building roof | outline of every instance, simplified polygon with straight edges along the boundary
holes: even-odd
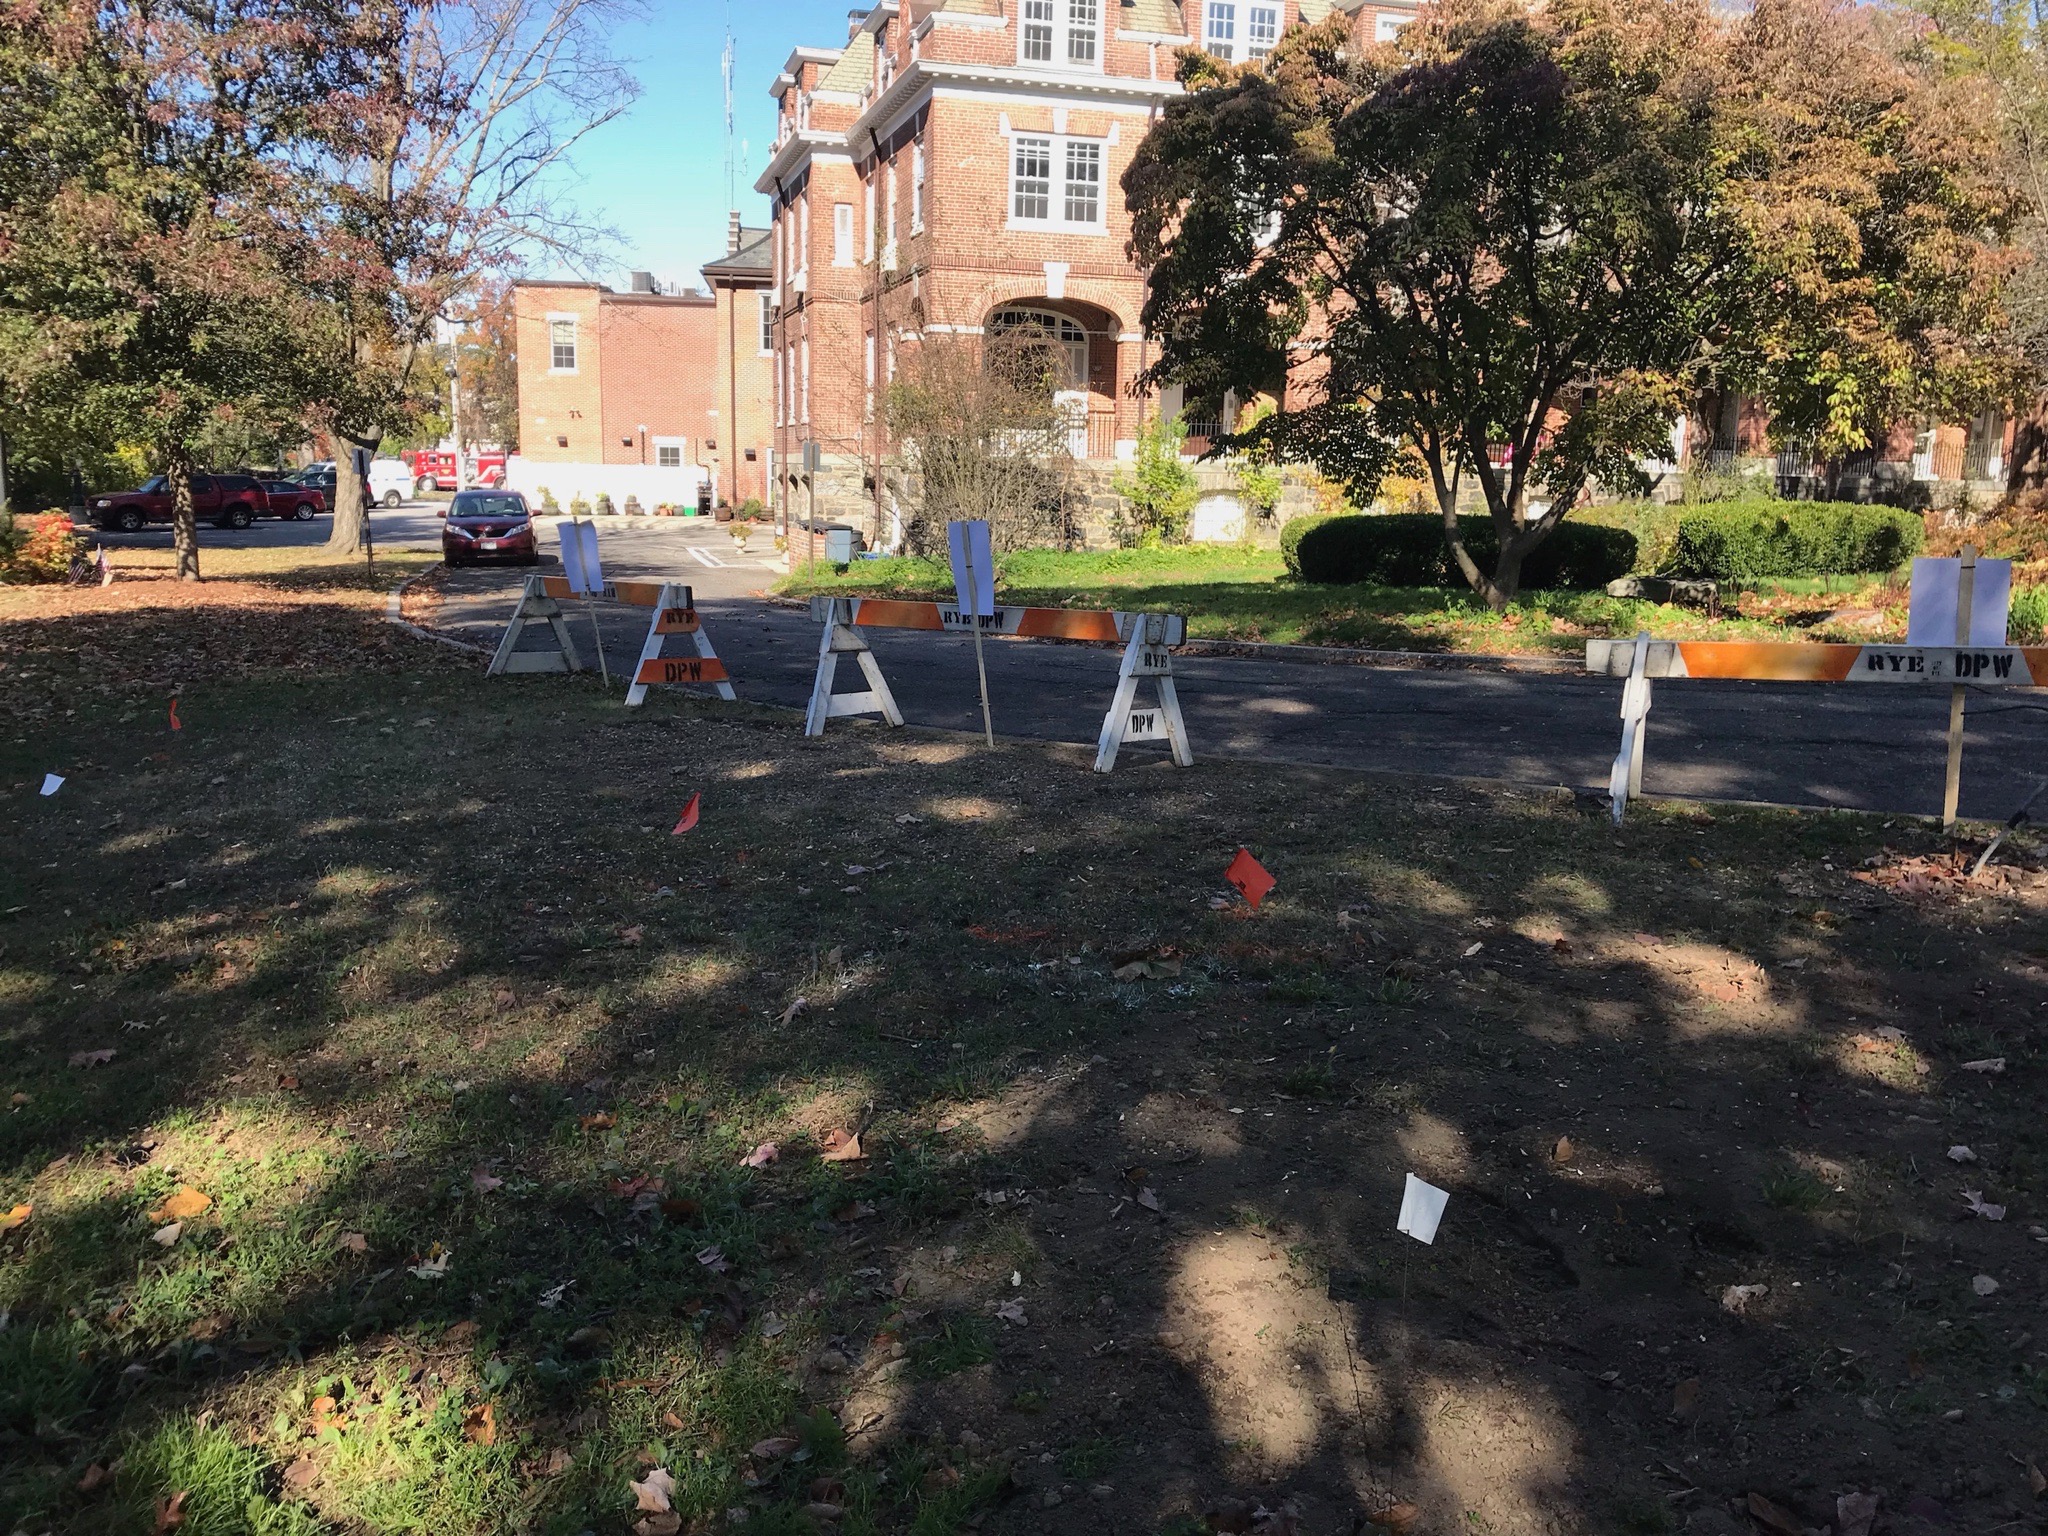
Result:
[[[873,78],[876,52],[874,35],[863,31],[850,42],[830,68],[822,72],[814,89],[820,91],[836,91],[856,95],[865,90]]]
[[[1178,0],[1120,0],[1118,28],[1123,31],[1179,37],[1188,35]]]
[[[772,230],[767,228],[743,228],[740,233],[740,244],[737,250],[717,260],[705,263],[702,269],[705,279],[714,281],[719,278],[770,280],[773,274]]]

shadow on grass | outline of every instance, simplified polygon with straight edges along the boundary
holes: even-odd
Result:
[[[17,1102],[0,1128],[0,1205],[35,1204],[0,1248],[0,1432],[11,1436],[0,1513],[27,1530],[137,1528],[179,1490],[203,1531],[622,1529],[639,1519],[628,1484],[665,1468],[680,1522],[768,1531],[1042,1531],[1075,1511],[1117,1530],[1171,1530],[1233,1498],[1331,1533],[1406,1501],[1434,1528],[1662,1531],[1757,1487],[1818,1525],[1881,1453],[1892,1497],[1921,1491],[1964,1520],[2008,1519],[1992,1448],[2039,1442],[2048,1396],[2017,1332],[2037,1296],[2003,1226],[1953,1226],[1953,1193],[1913,1170],[1953,1139],[1979,1146],[1977,1179],[2020,1212],[2048,1152],[2013,1093],[2039,1064],[2044,932],[2039,894],[1922,910],[1848,877],[1885,834],[1859,818],[1649,810],[1619,833],[1557,798],[1229,766],[1097,776],[1060,749],[978,749],[857,729],[808,743],[783,716],[664,700],[631,718],[579,679],[491,682],[440,670],[201,684],[169,759],[97,702],[0,751],[17,851],[0,883],[0,1022]],[[1257,917],[1206,900],[1235,846],[1251,843],[1283,882]],[[1390,1230],[1408,1170],[1454,1191],[1444,1236],[1423,1250]],[[27,784],[50,754],[92,765],[49,802]],[[1980,1455],[1944,1438],[1940,1413],[1967,1396]],[[1172,958],[1178,976],[1118,982],[1120,955]],[[164,1201],[188,1187],[211,1201],[165,1240]],[[705,791],[697,833],[665,832],[684,787]],[[825,1161],[831,1131],[859,1131],[864,1158]],[[63,633],[37,636],[36,669],[67,666]],[[1956,1068],[1994,1053],[2010,1064],[1995,1081]],[[1719,1300],[1735,1284],[1769,1286],[1738,1313]]]

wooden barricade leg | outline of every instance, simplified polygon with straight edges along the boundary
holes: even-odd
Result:
[[[1622,729],[1620,747],[1611,770],[1609,788],[1612,821],[1618,826],[1622,824],[1628,799],[1640,797],[1648,713],[1651,701],[1651,683],[1646,673],[1649,639],[1647,631],[1641,631],[1636,638],[1629,677],[1624,687],[1621,709]]]
[[[699,657],[715,664],[706,670],[716,675],[703,678],[725,702],[738,699],[694,606],[692,587],[667,582],[659,590],[648,632],[624,703],[631,708],[643,703],[650,682],[689,682],[698,680],[690,677],[668,678],[659,675],[664,669],[649,664],[661,662],[666,636],[675,632],[691,635]]]
[[[1121,747],[1127,743],[1165,741],[1177,766],[1192,767],[1194,759],[1171,672],[1171,654],[1167,648],[1165,615],[1135,615],[1119,671],[1119,680],[1099,736],[1095,772],[1112,772]],[[1156,708],[1135,708],[1140,679],[1153,678],[1160,703]]]
[[[521,598],[487,669],[487,675],[574,672],[584,670],[559,604],[545,593],[543,576],[529,576],[524,583]],[[524,628],[533,621],[545,621],[550,627],[559,648],[558,652],[518,652],[516,648]]]
[[[833,599],[825,616],[817,671],[804,725],[807,738],[822,735],[830,718],[880,713],[891,727],[900,727],[905,721],[864,636],[852,624],[852,600]],[[845,694],[832,693],[839,656],[852,655],[858,663],[869,686],[865,691]]]

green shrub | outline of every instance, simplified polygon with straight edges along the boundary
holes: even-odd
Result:
[[[1128,505],[1123,532],[1125,542],[1144,546],[1185,541],[1191,514],[1200,494],[1196,473],[1179,458],[1188,432],[1183,417],[1177,413],[1171,416],[1154,415],[1141,430],[1131,471],[1118,470],[1111,487]]]
[[[1756,501],[1689,509],[1679,521],[1672,564],[1675,575],[1739,581],[1767,578],[1887,572],[1918,554],[1925,535],[1921,514],[1895,508],[1857,504]]]
[[[1298,546],[1303,536],[1312,529],[1330,521],[1335,517],[1356,514],[1322,513],[1297,516],[1285,523],[1280,536],[1280,548],[1290,579],[1303,580],[1298,557]]]
[[[1326,517],[1297,535],[1287,563],[1305,581],[1324,584],[1367,584],[1401,587],[1463,587],[1466,583],[1448,548],[1441,518],[1430,513]],[[1524,560],[1520,586],[1530,589],[1590,589],[1628,574],[1636,562],[1637,540],[1627,529],[1564,521]],[[1490,523],[1468,518],[1459,527],[1467,550],[1483,571],[1491,572],[1498,553],[1498,541]],[[1287,535],[1308,519],[1298,519],[1283,531],[1283,549]]]
[[[2039,644],[2048,640],[2048,585],[2018,589],[2012,594],[2008,622],[2008,637],[2011,642],[2022,644]]]
[[[1637,555],[1633,573],[1645,575],[1667,572],[1674,558],[1678,526],[1683,517],[1695,509],[1680,504],[1645,501],[1630,501],[1585,508],[1572,513],[1575,522],[1625,529],[1637,539]]]

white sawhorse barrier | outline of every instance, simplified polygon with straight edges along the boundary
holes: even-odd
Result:
[[[1170,648],[1186,641],[1186,620],[1180,615],[1013,607],[998,607],[978,625],[988,634],[1121,644],[1123,652],[1116,690],[1099,735],[1095,771],[1111,772],[1123,745],[1165,742],[1176,765],[1190,767],[1195,761],[1172,677]],[[811,616],[823,625],[817,672],[804,727],[806,736],[822,735],[829,719],[879,713],[893,728],[905,722],[862,630],[871,627],[972,634],[978,626],[954,605],[885,599],[820,597],[812,599]],[[832,688],[841,656],[855,657],[869,686],[861,692],[834,695]],[[1137,690],[1146,678],[1155,684],[1159,703],[1148,707],[1137,704]]]
[[[629,606],[651,608],[653,613],[625,704],[635,708],[644,702],[648,688],[653,685],[710,686],[726,701],[735,701],[737,696],[693,602],[692,587],[683,584],[628,581],[604,584],[599,595],[605,600]],[[521,598],[487,669],[487,675],[579,672],[587,670],[579,656],[561,608],[561,601],[575,594],[567,577],[532,575],[524,581]],[[518,640],[529,624],[547,623],[558,650],[517,651]],[[687,634],[694,642],[696,657],[665,657],[662,653],[668,635]]]

